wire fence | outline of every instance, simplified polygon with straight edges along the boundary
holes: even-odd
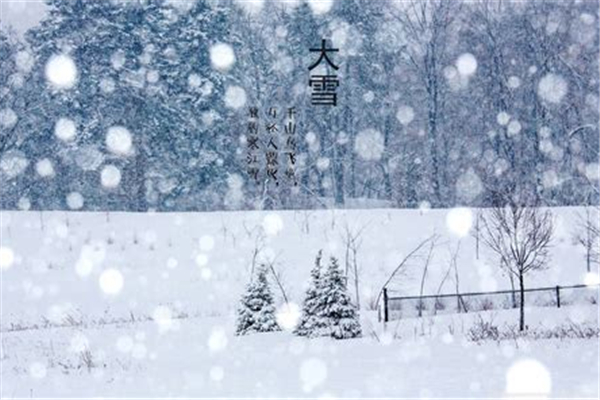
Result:
[[[521,299],[519,290],[507,290],[487,292],[477,292],[414,296],[394,296],[392,291],[385,288],[383,292],[383,321],[407,318],[445,314],[474,312],[503,309],[519,308]],[[598,304],[600,285],[572,285],[570,286],[561,286],[534,288],[525,289],[524,302],[526,307],[561,307],[576,304]]]

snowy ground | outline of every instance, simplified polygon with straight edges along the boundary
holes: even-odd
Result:
[[[345,228],[356,233],[363,228],[358,256],[363,307],[367,307],[393,268],[416,244],[436,231],[441,236],[427,279],[425,293],[436,291],[447,268],[452,250],[461,242],[458,261],[462,291],[505,289],[509,281],[496,269],[494,258],[482,251],[477,260],[473,236],[464,234],[470,225],[449,211],[380,210],[167,214],[2,212],[2,397],[134,396],[359,397],[407,397],[424,396],[485,397],[534,392],[555,397],[598,397],[598,339],[519,339],[472,343],[467,332],[482,318],[506,330],[518,321],[514,310],[392,321],[384,333],[373,311],[362,311],[364,338],[338,342],[327,339],[305,340],[286,332],[237,338],[233,334],[233,313],[241,290],[247,281],[254,250],[259,249],[257,259],[273,259],[291,302],[300,303],[310,268],[319,247],[345,261]],[[581,283],[586,278],[583,254],[572,242],[577,210],[567,208],[555,210],[557,229],[549,269],[531,277],[529,286]],[[564,308],[527,308],[527,322],[531,329],[550,330],[565,324],[598,328],[598,305],[583,304]],[[421,266],[417,261],[393,287],[408,295],[418,293]],[[451,280],[442,291],[453,292]]]

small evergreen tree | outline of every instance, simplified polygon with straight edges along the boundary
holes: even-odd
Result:
[[[236,330],[236,335],[243,335],[255,332],[268,332],[279,331],[280,329],[276,321],[274,301],[269,285],[266,274],[266,269],[264,265],[258,269],[256,278],[248,284],[245,294],[242,296],[238,310],[238,314]]]
[[[362,333],[358,313],[355,307],[351,302],[347,289],[346,280],[343,276],[336,258],[332,257],[327,270],[321,281],[321,297],[324,301],[322,312],[323,317],[327,320],[328,326],[328,334],[337,339],[355,338],[360,337]]]
[[[294,333],[300,336],[306,336],[310,337],[327,335],[327,322],[322,313],[324,302],[323,296],[320,295],[320,280],[322,273],[321,261],[322,257],[322,251],[319,251],[316,258],[314,267],[311,271],[311,282],[306,292],[303,304],[301,320],[294,331]]]

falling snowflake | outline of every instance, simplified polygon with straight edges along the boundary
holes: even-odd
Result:
[[[483,191],[483,185],[481,179],[473,169],[474,168],[470,168],[457,179],[456,188],[457,194],[459,198],[468,202],[475,200]]]
[[[55,55],[50,58],[46,64],[45,73],[46,78],[52,86],[58,89],[70,89],[74,87],[77,82],[78,74],[77,68],[75,63],[71,57],[65,54]]]
[[[538,85],[538,90],[537,92],[541,99],[549,103],[555,104],[560,103],[568,91],[568,86],[567,82],[564,78],[556,74],[550,73],[541,78]]]
[[[41,160],[39,160],[36,164],[36,170],[37,174],[41,177],[50,177],[54,176],[55,173],[52,162],[49,159],[45,158]]]
[[[278,214],[270,213],[265,216],[262,223],[263,228],[265,232],[268,236],[276,236],[279,232],[283,230],[284,224],[282,218]]]
[[[99,284],[100,288],[105,294],[110,295],[115,295],[119,293],[122,289],[124,285],[124,280],[123,276],[120,271],[116,269],[110,268],[112,269],[107,269],[102,272],[99,278]]]
[[[8,247],[3,246],[1,247],[0,248],[0,269],[4,270],[8,269],[13,265],[15,257],[14,258],[14,253],[12,249]]]
[[[265,0],[235,0],[236,4],[240,6],[244,11],[250,15],[254,15],[258,14],[262,10],[264,6]]]
[[[247,99],[246,93],[244,89],[238,86],[229,86],[225,92],[225,105],[230,108],[235,109],[239,109],[243,107],[246,103]]]
[[[222,72],[225,72],[232,68],[236,60],[235,54],[232,47],[228,44],[223,43],[219,43],[212,46],[209,51],[211,63],[214,68]]]
[[[551,377],[549,371],[543,364],[536,360],[532,359],[523,359],[515,362],[509,369],[506,374],[506,394],[510,396],[545,397],[551,393]]]
[[[54,133],[56,137],[63,141],[68,142],[74,140],[77,134],[77,130],[75,122],[73,120],[66,118],[60,118],[56,123],[54,129]]]
[[[106,137],[106,145],[110,152],[117,155],[126,156],[131,154],[132,150],[132,138],[131,134],[127,128],[120,126],[115,126],[108,129]]]
[[[208,341],[208,347],[211,353],[219,352],[223,350],[227,347],[228,341],[226,333],[224,328],[220,327],[214,327],[211,332]]]
[[[396,114],[397,119],[401,124],[405,126],[409,124],[413,121],[415,115],[414,112],[413,108],[409,106],[403,105],[404,106],[400,106]]]
[[[315,15],[321,15],[325,14],[330,11],[333,6],[334,2],[333,0],[307,0],[308,4]]]
[[[101,182],[102,186],[108,189],[116,188],[120,184],[121,178],[121,172],[116,166],[112,165],[106,165],[101,172]]]
[[[369,161],[376,161],[381,159],[384,149],[384,139],[382,133],[374,129],[367,129],[358,133],[358,134],[355,140],[355,144],[354,148],[356,153],[364,160]]]
[[[473,216],[471,210],[464,208],[454,208],[447,212],[446,219],[446,224],[449,231],[459,237],[464,237],[468,235],[471,229],[473,221]]]
[[[277,311],[276,316],[277,322],[279,326],[283,329],[287,331],[293,331],[298,324],[301,314],[300,308],[297,304],[293,303],[284,303]]]
[[[514,120],[510,121],[507,127],[507,135],[511,137],[516,135],[520,133],[522,127],[519,121],[517,120]]]
[[[456,67],[460,75],[467,77],[473,75],[476,71],[478,66],[477,61],[474,55],[470,53],[465,53],[458,57],[456,63]]]
[[[10,129],[15,126],[18,120],[17,114],[11,109],[10,108],[7,108],[0,110],[0,126],[6,129]]]
[[[503,112],[498,113],[497,118],[497,123],[502,126],[506,126],[509,123],[510,119],[510,115],[507,113],[503,111]]]
[[[29,162],[25,155],[21,151],[15,150],[8,150],[3,156],[0,160],[0,169],[7,177],[9,179],[13,178],[23,173],[29,164]]]

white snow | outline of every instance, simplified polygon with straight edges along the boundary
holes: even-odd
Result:
[[[69,142],[74,140],[77,134],[77,129],[76,125],[74,121],[68,118],[60,118],[56,123],[54,129],[54,133],[56,137],[65,142]]]
[[[367,129],[359,132],[355,139],[354,149],[360,158],[366,161],[375,161],[380,160],[385,149],[384,144],[384,138],[380,131],[373,129]]]
[[[37,379],[42,379],[46,377],[47,373],[47,369],[45,365],[39,362],[35,362],[29,367],[29,372],[32,378]]]
[[[415,115],[412,107],[405,105],[401,105],[396,113],[396,117],[401,124],[406,126],[406,125],[410,124],[413,120]]]
[[[115,295],[119,293],[123,288],[124,284],[124,279],[122,274],[118,269],[110,268],[103,271],[100,275],[99,280],[99,284],[100,288],[105,294],[110,295]]]
[[[101,172],[101,182],[102,186],[108,189],[116,188],[120,184],[121,178],[121,173],[119,169],[114,165],[106,165]]]
[[[5,108],[1,110],[0,111],[0,125],[1,127],[6,129],[10,129],[15,126],[18,120],[18,117],[16,113],[10,108]]]
[[[223,380],[224,376],[225,376],[223,367],[219,366],[212,366],[210,370],[209,375],[211,380],[217,382],[219,382]]]
[[[119,337],[116,344],[116,347],[120,352],[125,353],[130,353],[132,350],[134,346],[134,341],[132,337],[128,335],[124,335],[120,337]]]
[[[13,265],[14,261],[14,254],[12,249],[11,248],[2,246],[1,248],[0,246],[0,269],[4,270],[9,268]]]
[[[218,43],[212,46],[211,46],[209,51],[211,63],[214,68],[222,72],[226,72],[232,68],[236,60],[235,54],[233,49],[230,44],[222,43]]]
[[[459,237],[464,237],[468,235],[472,226],[473,222],[473,218],[472,211],[467,208],[453,208],[447,212],[446,218],[446,222],[447,228],[450,232]]]
[[[89,348],[89,341],[87,337],[83,334],[79,332],[78,332],[71,338],[70,343],[70,351],[77,353],[83,352],[84,351]]]
[[[307,2],[310,7],[312,11],[315,15],[322,15],[327,13],[330,11],[334,4],[334,0],[307,0]]]
[[[551,377],[547,368],[540,362],[534,359],[526,359],[518,359],[508,370],[506,374],[506,394],[511,397],[515,396],[522,397],[547,397],[551,392]]]
[[[132,138],[131,134],[128,129],[122,126],[113,126],[108,129],[106,137],[106,145],[109,151],[116,155],[125,156],[132,154]]]
[[[82,195],[80,193],[76,192],[72,192],[68,194],[66,199],[68,207],[72,210],[77,210],[82,208],[84,203],[84,199]]]
[[[52,162],[47,158],[46,158],[39,160],[36,164],[36,170],[37,174],[41,177],[50,177],[54,176],[55,173],[54,168]]]
[[[474,55],[470,53],[464,53],[457,58],[456,63],[456,67],[460,75],[467,77],[473,75],[476,71],[478,66],[477,61]]]
[[[239,109],[243,107],[246,103],[247,99],[246,92],[242,87],[236,86],[230,86],[226,89],[224,101],[226,106],[233,109]]]
[[[305,392],[312,392],[317,387],[323,384],[326,380],[328,376],[328,368],[326,363],[321,358],[311,357],[303,361],[300,367],[299,375]]]
[[[78,77],[78,73],[76,65],[73,59],[69,55],[64,54],[54,55],[46,62],[45,73],[46,78],[51,85],[57,89],[61,89],[61,90],[73,88],[77,82]]]
[[[178,262],[176,258],[172,257],[170,257],[167,261],[167,268],[172,269],[176,268],[178,266]]]
[[[475,236],[467,233],[459,237],[445,224],[450,210],[429,209],[417,210],[376,209],[366,210],[305,210],[276,212],[284,229],[276,236],[263,236],[263,219],[273,211],[184,213],[28,212],[3,211],[2,246],[14,251],[14,266],[3,271],[3,302],[6,312],[2,319],[3,338],[4,390],[19,398],[31,394],[52,397],[109,397],[115,393],[129,397],[172,396],[283,398],[311,397],[360,398],[416,398],[425,393],[432,397],[480,398],[520,396],[511,392],[518,380],[508,379],[508,372],[522,359],[536,360],[551,374],[550,397],[596,397],[598,393],[598,348],[597,339],[523,339],[474,343],[467,340],[468,331],[480,318],[503,328],[518,324],[518,309],[406,318],[387,324],[385,334],[370,304],[393,269],[418,243],[435,232],[441,237],[429,267],[424,292],[435,294],[450,264],[450,252],[460,243],[457,263],[462,291],[510,287],[508,279],[497,266],[497,259],[480,243],[479,261],[475,254]],[[271,282],[282,332],[234,337],[235,308],[248,280],[254,248],[273,257],[291,304],[300,305],[316,252],[321,248],[344,264],[344,231],[365,226],[357,259],[361,273],[361,314],[364,337],[356,340],[305,339],[288,332],[293,320],[277,286]],[[552,208],[557,224],[548,268],[527,277],[528,287],[594,282],[586,276],[585,257],[571,238],[580,208]],[[569,321],[597,326],[598,304],[565,304],[564,308],[526,306],[526,322],[530,330],[549,329]],[[390,287],[401,295],[418,294],[423,259],[417,257]],[[98,277],[107,268],[118,268],[127,282],[115,298],[98,289]],[[194,260],[200,250],[199,241],[203,235],[212,236],[216,243],[210,254],[210,267],[196,268]],[[45,379],[34,379],[29,373],[33,362],[46,366]],[[82,361],[80,349],[88,350],[95,364],[89,370]],[[543,374],[535,373],[528,378],[544,393]],[[79,259],[89,262],[87,275],[80,276],[75,269]],[[454,283],[451,275],[441,292],[454,292]],[[60,224],[68,225],[68,235],[56,235]],[[169,308],[170,313],[154,313],[161,306]],[[11,328],[36,326],[32,329],[16,331]],[[143,239],[148,231],[154,232],[150,241]],[[486,210],[469,210],[473,215]]]
[[[549,73],[540,79],[537,92],[540,98],[546,102],[556,104],[560,103],[568,91],[568,85],[566,80],[561,76],[553,73]]]

